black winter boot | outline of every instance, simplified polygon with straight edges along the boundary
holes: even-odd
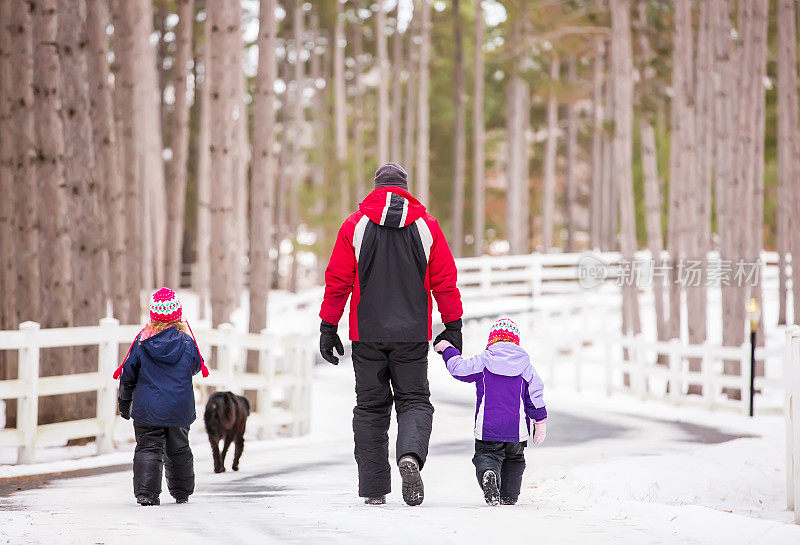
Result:
[[[148,496],[137,496],[137,503],[142,506],[156,506],[160,505],[160,500],[158,497]]]
[[[387,502],[386,501],[385,495],[380,495],[382,496],[370,497],[365,498],[365,499],[364,503],[368,505],[383,505]]]
[[[500,496],[500,504],[503,505],[513,505],[517,503],[517,498],[513,498],[504,496]]]
[[[402,480],[402,493],[404,501],[411,506],[419,505],[423,502],[424,496],[424,486],[421,477],[418,463],[414,456],[406,455],[401,458],[398,464]]]
[[[492,470],[488,470],[484,472],[482,479],[482,487],[484,494],[485,501],[489,505],[495,506],[499,504],[500,500],[500,493],[498,485],[496,472]]]

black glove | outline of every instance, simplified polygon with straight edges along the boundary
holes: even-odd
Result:
[[[434,347],[440,340],[446,340],[452,344],[459,352],[462,352],[463,343],[461,330],[462,326],[462,320],[458,319],[444,324],[445,328],[433,341]]]
[[[125,400],[119,399],[118,401],[119,405],[119,409],[120,415],[123,419],[128,420],[130,419],[130,414],[131,400]]]
[[[320,327],[320,353],[324,359],[334,365],[338,365],[339,359],[334,355],[333,350],[335,347],[340,357],[344,355],[344,350],[343,345],[337,333],[337,326],[326,322],[322,320]]]

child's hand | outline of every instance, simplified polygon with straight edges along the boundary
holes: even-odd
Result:
[[[544,421],[534,423],[535,429],[533,440],[534,445],[539,445],[545,440],[546,436],[546,421],[542,420]]]
[[[441,340],[436,344],[434,346],[434,350],[438,353],[443,353],[446,348],[453,346],[449,341],[445,340]]]

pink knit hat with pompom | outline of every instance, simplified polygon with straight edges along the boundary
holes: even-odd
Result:
[[[496,321],[492,326],[489,334],[488,345],[503,341],[513,343],[519,345],[520,341],[520,335],[518,326],[511,320],[507,318],[503,318]]]

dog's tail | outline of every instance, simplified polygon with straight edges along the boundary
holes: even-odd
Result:
[[[234,394],[227,392],[224,395],[224,407],[222,417],[221,419],[224,427],[228,429],[232,428],[236,421],[236,410]]]
[[[251,411],[250,404],[249,400],[246,397],[242,396],[241,399],[242,399],[246,410],[246,414],[249,416]]]

